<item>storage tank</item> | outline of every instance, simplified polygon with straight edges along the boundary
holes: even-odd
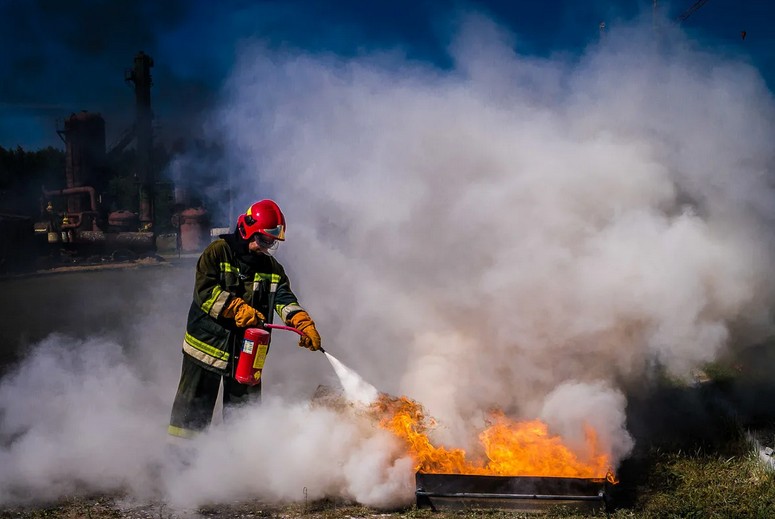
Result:
[[[139,214],[126,210],[120,210],[109,213],[108,220],[109,230],[112,232],[124,232],[137,231],[140,223]]]
[[[66,145],[66,159],[65,168],[67,189],[86,186],[92,186],[99,190],[103,181],[102,174],[105,165],[106,151],[105,122],[101,114],[85,112],[75,113],[65,120],[63,133]],[[90,209],[86,207],[82,197],[68,197],[68,212],[79,212]]]
[[[200,207],[184,209],[180,215],[180,224],[179,228],[180,238],[180,246],[182,252],[200,252],[210,242],[209,237],[209,215],[205,209]]]

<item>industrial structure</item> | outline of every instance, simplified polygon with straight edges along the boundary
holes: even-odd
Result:
[[[209,242],[208,213],[203,207],[188,207],[185,200],[174,200],[176,211],[169,222],[165,221],[163,226],[158,225],[155,205],[159,183],[152,159],[154,141],[151,96],[153,58],[141,51],[135,56],[132,68],[126,71],[124,79],[134,87],[136,107],[134,122],[109,149],[106,144],[106,124],[101,114],[85,111],[71,114],[57,131],[65,146],[64,187],[53,190],[41,185],[41,216],[35,221],[16,215],[0,215],[0,274],[42,269],[67,264],[101,263],[155,255],[159,248],[181,252],[198,252]],[[107,195],[111,164],[133,141],[135,145],[132,173],[136,188],[130,199],[134,200],[132,207],[110,208]],[[160,235],[159,228],[171,226],[175,229],[176,233]]]

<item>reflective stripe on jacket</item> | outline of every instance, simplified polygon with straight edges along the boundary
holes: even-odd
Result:
[[[222,317],[223,311],[234,297],[240,297],[264,315],[270,323],[273,311],[277,313],[285,323],[295,312],[303,310],[290,288],[290,283],[281,264],[271,255],[248,253],[246,242],[233,235],[225,235],[210,244],[202,253],[197,264],[193,300],[190,307],[182,351],[204,367],[221,374],[228,374],[232,353],[236,351],[235,346],[241,342],[244,330],[236,327],[233,319]]]

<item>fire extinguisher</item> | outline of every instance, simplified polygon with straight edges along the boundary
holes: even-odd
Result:
[[[245,332],[234,377],[236,381],[242,384],[253,386],[259,384],[269,346],[270,332],[262,328],[247,328]],[[268,328],[281,329],[294,332],[300,335],[304,334],[292,327],[280,325],[275,325],[266,323],[263,328]]]

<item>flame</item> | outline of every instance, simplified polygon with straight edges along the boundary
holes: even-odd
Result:
[[[539,420],[516,421],[507,417],[500,411],[493,411],[490,425],[478,435],[483,449],[483,456],[469,460],[465,449],[434,446],[427,433],[436,423],[427,418],[421,405],[405,397],[393,397],[382,394],[372,406],[372,410],[379,419],[380,426],[390,431],[406,443],[409,451],[415,460],[415,470],[425,473],[462,474],[511,476],[546,476],[588,478],[605,478],[613,484],[617,481],[610,467],[609,457],[601,447],[595,431],[591,426],[585,425],[585,441],[587,453],[583,460],[561,441],[561,437],[550,435],[547,424]]]

